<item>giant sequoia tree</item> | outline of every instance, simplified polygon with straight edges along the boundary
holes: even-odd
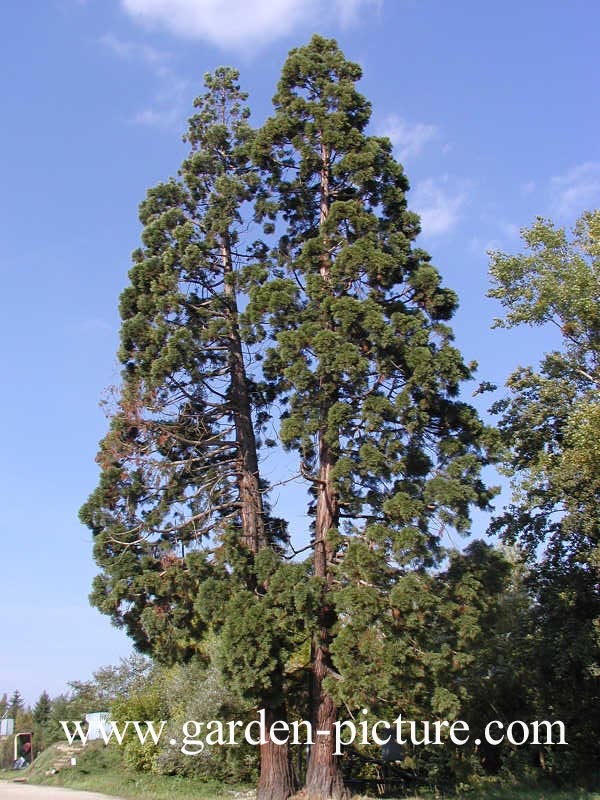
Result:
[[[439,535],[444,524],[465,530],[471,503],[486,508],[491,494],[481,482],[485,431],[474,409],[457,399],[461,382],[470,377],[447,324],[456,307],[456,295],[444,287],[427,253],[412,246],[419,231],[419,218],[406,209],[408,182],[386,139],[365,135],[371,107],[355,87],[361,68],[345,59],[334,41],[315,36],[308,46],[290,52],[274,99],[275,111],[258,136],[255,153],[266,173],[284,224],[268,279],[253,291],[249,315],[259,334],[270,339],[263,368],[285,403],[280,432],[283,445],[296,453],[312,494],[314,571],[321,588],[312,646],[312,700],[314,729],[331,732],[337,715],[336,698],[355,705],[369,699],[369,689],[398,698],[398,679],[410,640],[397,635],[403,619],[419,600],[419,581],[441,553]],[[306,784],[310,797],[338,797],[345,791],[330,736],[318,736],[311,750]],[[335,682],[346,669],[348,680]]]
[[[470,505],[486,507],[492,494],[481,481],[487,433],[473,408],[459,400],[460,385],[472,375],[455,346],[448,322],[456,307],[456,294],[445,288],[427,253],[412,244],[419,232],[419,218],[407,209],[408,182],[387,139],[366,135],[371,107],[356,88],[360,67],[346,60],[334,41],[315,36],[309,45],[289,54],[275,98],[275,112],[256,136],[250,129],[235,70],[221,69],[209,79],[186,136],[191,148],[177,179],[154,187],[140,207],[143,247],[135,252],[130,284],[121,297],[123,382],[109,431],[100,448],[101,483],[80,512],[92,532],[99,574],[91,600],[132,636],[138,647],[165,661],[184,660],[200,652],[207,629],[219,632],[222,666],[244,697],[267,710],[267,721],[283,716],[288,671],[297,673],[298,653],[310,637],[311,710],[317,735],[310,756],[306,781],[310,797],[333,798],[345,793],[331,734],[339,706],[396,712],[423,708],[429,666],[414,643],[416,631],[434,617],[435,591],[429,571],[443,555],[440,539],[444,526],[467,529]],[[313,523],[312,558],[305,564],[282,564],[279,541],[286,526],[269,515],[259,474],[256,433],[273,415],[270,397],[281,411],[280,439],[307,482]],[[269,742],[261,750],[260,798],[284,800],[293,790],[286,750]],[[267,233],[278,235],[269,255],[265,244],[245,245],[252,201]],[[258,374],[249,373],[252,354],[263,362]]]
[[[81,510],[81,518],[94,532],[94,554],[102,573],[95,580],[91,601],[131,635],[138,647],[165,661],[183,660],[200,651],[206,627],[221,623],[219,613],[228,597],[259,590],[254,563],[260,550],[276,547],[281,526],[266,513],[259,473],[255,429],[265,421],[265,412],[247,368],[238,321],[238,293],[243,283],[243,264],[251,257],[241,238],[249,221],[242,219],[242,208],[252,200],[260,180],[248,157],[253,135],[235,70],[222,68],[206,79],[207,92],[199,98],[186,137],[191,149],[178,178],[152,188],[140,208],[143,247],[134,252],[130,283],[121,296],[123,384],[108,434],[102,443],[98,460],[101,467],[100,485]],[[292,792],[291,777],[285,749],[268,742],[261,749],[260,798],[285,798]],[[275,698],[266,691],[256,702],[276,718]],[[239,644],[252,650],[252,641]]]

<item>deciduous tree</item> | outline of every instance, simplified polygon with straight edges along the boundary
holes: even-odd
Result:
[[[597,676],[600,670],[600,607],[599,578],[600,556],[600,402],[600,211],[582,213],[571,235],[542,217],[521,234],[527,249],[519,254],[492,253],[490,268],[493,285],[490,295],[499,300],[507,314],[495,322],[496,327],[546,326],[557,346],[542,356],[539,366],[521,366],[507,379],[508,396],[495,404],[492,410],[500,416],[499,426],[505,445],[504,468],[513,484],[513,499],[504,512],[492,521],[491,531],[520,544],[530,563],[529,583],[535,598],[535,657],[537,713],[563,719],[569,731],[570,748],[554,754],[554,767],[581,778],[598,758],[599,697]]]
[[[522,232],[527,251],[516,255],[493,252],[490,267],[493,285],[490,296],[497,298],[506,310],[506,316],[495,321],[495,327],[548,326],[552,334],[558,334],[557,348],[543,355],[539,369],[530,366],[520,367],[508,379],[509,396],[495,404],[493,411],[501,415],[500,427],[508,449],[504,465],[515,483],[514,502],[495,523],[494,528],[510,540],[518,539],[532,557],[541,544],[545,545],[547,558],[588,565],[598,571],[600,471],[600,404],[597,397],[600,384],[600,211],[582,214],[571,239],[550,221],[539,218],[533,226]]]

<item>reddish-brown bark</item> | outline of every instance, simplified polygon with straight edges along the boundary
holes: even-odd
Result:
[[[332,578],[331,569],[333,555],[329,539],[329,532],[338,526],[339,520],[338,500],[332,478],[335,456],[331,446],[332,432],[327,429],[326,421],[333,398],[327,398],[320,408],[321,428],[319,436],[319,466],[315,523],[314,562],[315,575],[323,579],[323,593],[318,622],[318,630],[313,639],[311,673],[311,692],[313,737],[306,777],[306,791],[310,800],[329,798],[338,799],[346,796],[338,759],[334,754],[334,724],[337,718],[337,707],[323,686],[323,682],[331,668],[330,644],[331,629],[336,617],[329,599]],[[330,149],[322,142],[321,146],[320,201],[320,226],[325,226],[329,214],[330,200]],[[320,275],[329,285],[331,263],[327,236],[323,234],[323,246],[320,262]],[[332,327],[331,321],[325,320],[327,326]]]
[[[225,278],[225,292],[228,303],[227,311],[229,327],[229,362],[231,378],[230,401],[233,413],[238,453],[237,480],[239,491],[241,522],[243,544],[255,555],[268,544],[264,523],[264,510],[259,478],[257,448],[251,413],[251,404],[238,324],[238,309],[235,287],[231,280],[233,269],[230,243],[225,235],[221,242],[222,265]],[[268,733],[272,722],[278,719],[285,719],[285,711],[282,707],[272,708],[265,702],[265,723],[268,741],[260,747],[260,776],[257,791],[257,800],[286,800],[294,791],[293,775],[289,761],[287,745],[278,745],[268,738]]]
[[[337,525],[339,513],[337,499],[331,478],[334,457],[322,434],[319,448],[320,466],[315,526],[315,541],[314,562],[315,574],[324,579],[322,604],[319,612],[318,631],[313,640],[312,656],[311,693],[313,736],[314,743],[311,747],[306,779],[306,791],[309,798],[341,798],[345,796],[344,784],[337,758],[334,754],[334,724],[337,718],[336,706],[324,687],[323,681],[332,666],[329,649],[331,630],[335,615],[328,601],[328,592],[331,580],[332,551],[328,539],[328,532]]]
[[[259,783],[257,789],[257,800],[286,800],[294,793],[294,779],[288,755],[287,745],[278,745],[269,739],[265,744],[261,745],[260,752],[261,769]],[[285,708],[265,708],[265,725],[268,734],[272,722],[285,719]]]

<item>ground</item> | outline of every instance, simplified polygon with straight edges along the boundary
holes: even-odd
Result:
[[[106,795],[95,793],[76,791],[59,787],[34,786],[21,783],[8,782],[0,781],[0,800],[106,800]],[[119,800],[121,799],[113,797],[113,800]]]
[[[18,773],[7,770],[0,772],[0,800],[107,800],[107,794],[114,800],[254,800],[255,794],[252,787],[210,782],[173,776],[165,776],[136,772],[123,766],[120,749],[115,746],[105,747],[99,743],[87,746],[85,752],[77,755],[77,767],[65,767],[55,774],[48,774],[56,762],[57,754],[55,746],[42,753],[30,768]],[[577,789],[562,789],[515,786],[489,786],[484,789],[468,791],[457,796],[426,794],[410,794],[406,800],[600,800],[600,793],[592,793]]]

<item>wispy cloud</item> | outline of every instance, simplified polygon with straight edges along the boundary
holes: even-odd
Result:
[[[399,160],[404,161],[412,156],[418,155],[427,143],[438,136],[438,130],[435,125],[418,122],[411,123],[395,114],[386,117],[377,128],[377,133],[390,139],[395,147]]]
[[[557,213],[567,216],[578,215],[583,211],[599,205],[600,201],[600,162],[585,162],[570,169],[563,175],[554,177],[551,181],[551,189],[553,193],[552,205]]]
[[[488,255],[491,251],[500,250],[501,248],[501,242],[497,239],[486,239],[479,237],[474,237],[469,240],[468,247],[469,251],[474,254],[479,256],[484,255]]]
[[[165,93],[164,95],[157,94],[153,104],[141,110],[134,114],[131,121],[136,124],[149,127],[170,128],[178,126],[182,119],[183,113],[183,103],[174,103],[171,95]],[[183,97],[183,92],[179,95]]]
[[[519,226],[500,217],[496,209],[493,211],[484,211],[479,216],[480,222],[479,229],[483,232],[478,235],[471,238],[468,242],[468,250],[477,255],[483,255],[492,251],[506,249],[513,242],[519,238],[520,232]]]
[[[341,20],[343,26],[350,26],[355,24],[360,21],[361,14],[367,5],[379,9],[383,6],[383,0],[336,0],[335,5],[337,14]]]
[[[461,213],[468,199],[468,185],[463,181],[459,181],[452,184],[447,174],[438,179],[430,178],[416,184],[410,205],[420,216],[423,232],[429,235],[438,235],[447,233],[456,227],[461,218]]]
[[[480,215],[480,220],[486,228],[494,230],[495,237],[502,240],[511,239],[515,239],[519,238],[520,232],[520,226],[507,220],[500,215],[497,208],[493,205],[492,210],[485,210]]]
[[[113,333],[116,326],[109,324],[106,320],[99,318],[88,318],[81,321],[79,325],[80,330],[90,333]]]
[[[146,44],[121,39],[110,32],[100,37],[99,42],[116,56],[122,59],[132,61],[142,61],[160,71],[165,67],[170,58],[170,54]]]
[[[151,103],[145,108],[140,110],[133,116],[132,121],[137,124],[154,127],[171,128],[181,129],[187,114],[189,97],[188,92],[189,85],[187,81],[177,76],[175,72],[169,69],[159,75],[160,80]]]
[[[146,44],[119,38],[110,32],[100,38],[100,43],[116,57],[125,61],[143,64],[150,69],[156,78],[157,86],[150,104],[132,115],[131,121],[137,124],[161,127],[174,127],[179,125],[185,115],[185,97],[188,83],[177,75],[171,64],[171,54]]]
[[[332,5],[323,0],[121,0],[122,7],[134,20],[151,26],[164,28],[176,36],[207,41],[223,49],[242,49],[249,50],[290,33],[301,24],[315,22],[324,14],[334,13],[344,26],[359,21],[364,6],[379,6],[383,0],[338,0]]]
[[[500,220],[497,223],[504,237],[512,239],[518,238],[520,234],[520,228],[517,224]]]

